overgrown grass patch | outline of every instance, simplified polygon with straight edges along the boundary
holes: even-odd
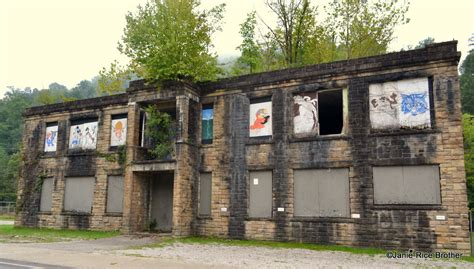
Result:
[[[79,240],[91,240],[111,237],[119,235],[119,232],[90,231],[86,230],[72,230],[41,228],[37,228],[15,227],[11,225],[0,225],[0,240],[11,242],[54,242],[58,241]]]

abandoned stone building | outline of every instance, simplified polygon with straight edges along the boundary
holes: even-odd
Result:
[[[390,249],[447,250],[468,253],[470,248],[465,172],[464,168],[460,94],[457,68],[460,55],[455,41],[430,45],[425,48],[370,57],[248,75],[201,83],[169,82],[148,84],[141,80],[131,82],[127,93],[30,108],[24,112],[23,156],[19,186],[16,225],[25,226],[105,230],[119,230],[126,233],[155,230],[178,236],[195,235],[379,247]],[[154,160],[148,153],[145,107],[152,105],[175,118],[174,155]]]

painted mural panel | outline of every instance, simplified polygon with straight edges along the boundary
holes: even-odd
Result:
[[[127,131],[127,118],[122,118],[118,119],[113,119],[111,122],[111,139],[110,146],[118,146],[125,145],[126,141]]]
[[[207,107],[209,108],[203,108],[202,111],[202,141],[204,142],[208,142],[212,141],[213,137],[213,118],[214,112],[212,107]]]
[[[249,127],[250,137],[271,136],[272,134],[272,104],[271,100],[266,102],[262,102],[254,103],[250,104],[250,108],[249,121],[250,125]]]
[[[46,129],[45,142],[44,147],[44,151],[47,152],[55,152],[57,147],[57,139],[58,129],[58,125],[55,125],[51,126],[47,126]]]
[[[294,134],[312,134],[317,135],[319,128],[318,111],[318,107],[317,92],[312,92],[310,93],[304,93],[293,96],[293,106],[294,116],[293,120],[294,126]]]
[[[98,122],[89,122],[81,124],[72,125],[70,129],[70,135],[69,148],[74,149],[95,149],[96,147],[97,140]]]
[[[371,84],[369,87],[370,113],[371,127],[377,129],[410,128],[427,128],[431,126],[430,119],[429,90],[427,78],[421,78],[376,84]]]

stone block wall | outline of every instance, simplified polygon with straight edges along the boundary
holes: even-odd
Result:
[[[192,85],[181,82],[166,82],[156,86],[139,81],[132,82],[127,93],[119,96],[34,108],[26,112],[23,145],[25,149],[18,194],[19,202],[17,225],[65,228],[80,228],[134,232],[147,230],[150,207],[150,182],[152,176],[161,171],[174,169],[173,215],[173,236],[196,235],[243,239],[271,240],[378,247],[389,249],[446,250],[469,253],[468,212],[462,142],[460,96],[457,66],[459,58],[455,42],[446,42],[415,50],[353,60],[257,74]],[[370,119],[369,85],[415,78],[428,78],[431,128],[372,129]],[[294,170],[299,169],[328,169],[343,168],[349,171],[349,217],[295,217]],[[432,205],[377,205],[374,200],[373,166],[404,166],[408,165],[439,165],[441,203]],[[293,97],[298,94],[331,89],[343,90],[343,133],[335,135],[300,135],[294,133]],[[175,108],[177,120],[176,158],[168,163],[144,161],[139,157],[140,108],[151,103],[168,109]],[[63,211],[65,176],[95,176],[95,187],[92,214],[69,214]],[[271,218],[249,218],[251,171],[272,171],[272,207]],[[71,119],[92,116],[99,118],[99,132],[97,150],[93,152],[69,152],[67,144]],[[128,113],[127,158],[125,167],[107,160],[104,154],[113,154],[109,148],[111,114]],[[249,137],[250,102],[261,97],[272,100],[272,137]],[[106,213],[107,175],[124,175],[124,213],[112,215]],[[199,216],[199,173],[212,173],[211,215]],[[40,177],[54,177],[53,206],[51,212],[39,212],[40,190]],[[46,122],[58,121],[60,130],[56,155],[42,153]],[[212,144],[201,144],[201,107],[213,104],[214,111]],[[439,220],[436,216],[445,216],[446,220]]]

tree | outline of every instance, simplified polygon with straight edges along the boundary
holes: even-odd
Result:
[[[98,87],[98,91],[101,95],[106,93],[106,95],[111,94],[124,92],[128,86],[127,82],[131,79],[132,74],[130,69],[121,65],[116,61],[115,61],[110,65],[109,69],[103,68],[99,72]]]
[[[469,204],[469,208],[474,208],[474,115],[464,114],[462,119],[463,121],[464,150],[465,154],[465,161],[466,177],[468,196]]]
[[[316,19],[316,8],[311,6],[309,0],[276,0],[270,1],[266,0],[267,7],[277,16],[277,26],[274,30],[266,24],[267,27],[270,32],[269,36],[275,44],[277,44],[284,58],[286,66],[292,66],[299,65],[304,57],[305,47],[312,35],[312,31],[314,30]]]
[[[137,13],[127,13],[126,18],[126,24],[123,37],[118,46],[119,51],[131,59],[130,67],[132,71],[141,77],[150,80],[207,80],[214,79],[219,71],[216,56],[211,53],[211,35],[216,31],[220,30],[220,23],[225,4],[221,4],[208,11],[202,11],[198,10],[200,2],[196,0],[151,0],[143,6],[139,6]]]
[[[409,7],[409,3],[405,1],[401,2],[397,0],[388,1],[380,0],[369,1],[365,0],[333,0],[326,9],[329,16],[327,27],[332,29],[335,37],[340,49],[344,52],[343,57],[346,59],[369,56],[385,53],[389,44],[393,39],[394,30],[395,26],[410,22],[404,17]]]
[[[466,57],[461,66],[460,69],[461,76],[460,77],[461,99],[462,103],[462,109],[464,113],[474,114],[474,49],[469,51],[469,53]]]
[[[241,45],[237,47],[241,52],[241,56],[237,60],[233,68],[233,73],[237,75],[244,73],[254,73],[259,71],[261,62],[260,47],[255,37],[255,30],[257,22],[256,19],[256,12],[254,11],[246,15],[247,16],[246,20],[240,25],[240,33],[243,39]]]
[[[431,37],[428,37],[423,40],[419,41],[418,45],[415,46],[415,49],[420,49],[424,48],[428,45],[435,43],[435,39]]]

